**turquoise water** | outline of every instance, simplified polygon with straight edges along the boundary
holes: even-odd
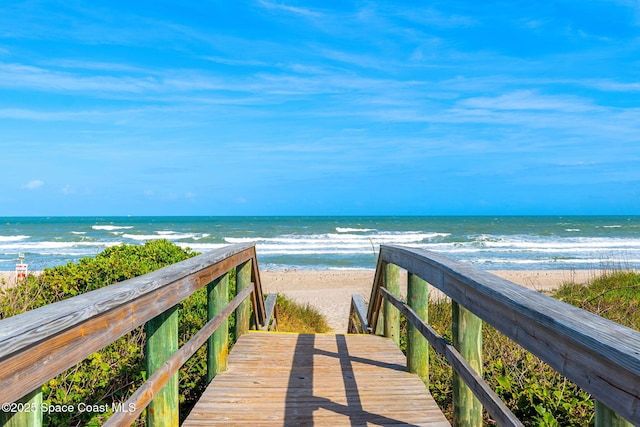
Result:
[[[640,216],[487,216],[479,217],[450,216],[446,217],[21,217],[0,217],[0,270],[13,270],[19,253],[23,253],[31,271],[75,261],[83,257],[93,256],[109,246],[123,244],[141,244],[148,240],[163,238],[182,246],[202,252],[235,243],[256,242],[260,268],[276,269],[374,268],[379,244],[394,244],[421,248],[437,252],[484,269],[591,269],[605,267],[640,268]]]

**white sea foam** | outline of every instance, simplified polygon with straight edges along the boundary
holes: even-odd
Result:
[[[276,237],[228,237],[222,242],[202,241],[204,234],[174,232],[165,230],[151,234],[125,234],[120,238],[142,241],[164,238],[177,241],[180,246],[203,252],[220,248],[232,243],[242,243],[255,242],[260,256],[367,255],[377,255],[380,244],[396,244],[438,252],[475,263],[502,264],[546,264],[551,262],[576,264],[600,262],[604,260],[614,262],[631,262],[640,257],[640,239],[622,238],[569,238],[518,236],[492,236],[484,235],[467,242],[447,242],[439,241],[441,237],[446,237],[446,233],[376,233],[366,236],[349,233],[337,233],[302,235],[283,235]],[[13,239],[0,240],[0,253],[30,252],[40,254],[75,255],[79,253],[94,254],[110,246],[120,245],[123,241],[51,241],[35,242],[19,240],[29,236],[12,236]],[[201,240],[194,242],[179,241],[191,238]]]
[[[593,237],[591,238],[544,239],[515,239],[502,238],[498,240],[490,241],[486,240],[481,242],[483,246],[489,248],[503,248],[524,249],[547,250],[556,250],[569,251],[577,249],[600,249],[623,248],[636,248],[640,249],[640,239],[614,238],[607,238]]]
[[[94,225],[93,224],[92,229],[97,230],[102,230],[109,231],[125,229],[131,229],[135,227],[131,226],[124,226],[104,225]]]
[[[403,232],[401,233],[380,233],[368,235],[344,234],[327,234],[328,238],[338,240],[368,241],[370,240],[376,242],[419,242],[425,240],[433,239],[439,237],[446,237],[450,235],[447,233],[433,233],[411,232]]]
[[[411,232],[394,233],[392,232],[384,233],[380,233],[364,235],[341,233],[314,234],[308,235],[283,235],[276,237],[225,237],[223,240],[229,243],[252,243],[283,244],[310,245],[319,244],[323,246],[330,245],[328,246],[351,244],[363,244],[398,243],[396,244],[415,242],[420,242],[431,239],[447,237],[449,233],[433,233]]]
[[[528,265],[539,264],[544,263],[540,260],[526,259],[521,259],[503,258],[505,259],[497,258],[480,258],[472,260],[474,264],[503,264]],[[544,262],[545,264],[548,262]]]
[[[190,239],[201,238],[203,235],[200,233],[188,233],[166,230],[161,231],[157,231],[158,235],[165,239],[173,240]]]
[[[175,244],[183,248],[189,248],[195,251],[200,252],[205,252],[222,248],[228,246],[228,244],[210,243],[190,243],[178,242]]]
[[[336,227],[335,230],[339,233],[363,232],[367,232],[376,231],[376,229],[366,228],[360,228],[340,227]]]
[[[86,232],[76,231],[71,231],[71,234],[78,235],[84,235],[88,234]]]
[[[9,250],[16,250],[29,251],[39,253],[44,250],[48,250],[72,248],[95,247],[101,248],[120,245],[122,242],[113,241],[99,242],[91,242],[87,241],[75,242],[53,241],[45,241],[41,242],[27,242],[4,244],[0,244],[0,251]]]
[[[150,234],[141,234],[141,235],[125,233],[126,234],[122,234],[122,237],[128,239],[139,241],[155,240],[162,239],[166,238],[166,237],[156,234],[148,235]]]
[[[474,264],[511,265],[537,265],[552,266],[555,264],[559,264],[589,266],[593,268],[597,268],[604,264],[625,265],[631,263],[639,263],[640,259],[628,259],[623,257],[617,258],[608,258],[604,259],[596,257],[584,258],[564,258],[542,259],[528,259],[506,258],[493,258],[480,258],[471,260]]]
[[[545,259],[562,257],[571,254],[571,258],[578,257],[601,259],[608,253],[619,251],[640,251],[640,239],[580,238],[540,238],[528,236],[498,236],[482,235],[473,240],[465,242],[441,242],[433,239],[448,237],[447,233],[429,233],[409,232],[407,233],[378,233],[370,235],[339,234],[296,235],[272,237],[237,238],[229,237],[223,239],[228,243],[255,243],[259,253],[267,255],[358,255],[376,253],[381,244],[397,244],[410,247],[419,248],[452,255],[471,256],[480,253],[493,254],[497,257],[501,254],[507,254],[514,259],[521,257],[531,257],[533,263],[539,263],[536,258],[541,257]]]
[[[373,234],[363,235],[348,233],[336,233],[301,235],[283,235],[276,237],[227,237],[223,240],[228,243],[255,243],[259,253],[267,255],[356,255],[377,253],[381,244],[395,244],[416,247],[425,247],[424,242],[428,242],[433,239],[447,237],[448,233],[396,232],[380,232]]]
[[[22,235],[17,235],[15,236],[0,236],[0,242],[11,242],[25,240],[29,238],[30,238],[30,236]]]
[[[183,233],[172,231],[157,231],[156,234],[134,234],[126,233],[121,236],[125,238],[138,241],[157,240],[161,239],[172,240],[177,240],[192,239],[197,238],[202,236],[201,234],[191,233]]]
[[[228,243],[255,243],[259,254],[265,256],[289,257],[302,256],[308,257],[377,256],[380,244],[395,244],[438,252],[484,268],[508,268],[518,266],[530,268],[545,268],[550,265],[561,265],[563,269],[568,265],[575,265],[581,268],[598,267],[603,261],[619,264],[628,264],[640,256],[640,239],[626,238],[580,237],[568,238],[564,237],[520,235],[510,236],[488,235],[467,236],[471,240],[459,242],[449,242],[443,241],[450,234],[440,233],[406,232],[402,233],[384,232],[378,232],[369,234],[337,233],[302,235],[283,235],[275,237],[230,237],[223,239]]]

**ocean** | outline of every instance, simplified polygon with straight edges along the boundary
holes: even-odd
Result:
[[[32,271],[77,261],[81,258],[94,256],[109,246],[124,244],[140,244],[152,239],[166,239],[178,245],[202,252],[237,243],[255,242],[260,266],[264,269],[374,269],[380,244],[392,244],[427,249],[488,270],[507,269],[527,269],[531,270],[562,269],[640,268],[640,216],[532,216],[356,217],[333,216],[319,217],[159,217],[0,217],[0,270],[13,270],[21,253]]]

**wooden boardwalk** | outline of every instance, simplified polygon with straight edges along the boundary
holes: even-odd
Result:
[[[241,337],[229,355],[228,370],[216,376],[182,425],[186,427],[249,425],[290,426],[357,426],[374,425],[450,426],[420,379],[406,371],[406,358],[391,340],[373,335],[284,334],[261,332],[249,332]]]

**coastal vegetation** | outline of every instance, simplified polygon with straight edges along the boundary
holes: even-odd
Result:
[[[488,325],[483,323],[483,376],[489,385],[526,426],[581,426],[594,425],[594,402],[590,395],[555,371],[545,363]],[[611,270],[585,284],[567,283],[551,293],[553,297],[634,329],[640,331],[640,273],[620,270]],[[452,371],[446,360],[431,350],[430,355],[430,391],[447,416],[452,420]],[[451,341],[451,303],[444,300],[429,302],[429,323],[446,339]],[[493,425],[489,419],[485,419],[486,425]]]
[[[44,270],[39,276],[29,275],[26,281],[8,289],[3,289],[0,294],[0,319],[11,316],[151,272],[162,267],[185,260],[198,254],[188,249],[184,249],[165,240],[154,240],[142,245],[125,245],[110,247],[92,258],[84,258],[77,262]],[[125,401],[146,378],[144,355],[145,332],[143,327],[139,327],[89,357],[42,386],[43,401],[47,406],[58,405],[100,404],[112,409],[112,404]],[[206,386],[206,346],[203,346],[179,371],[180,417],[184,419]],[[285,331],[326,332],[328,327],[321,315],[309,306],[300,306],[280,295],[277,301],[280,329]],[[206,288],[201,288],[179,305],[179,345],[183,345],[203,326],[207,318]],[[49,426],[100,425],[112,414],[108,411],[104,413],[78,412],[44,413],[44,424]],[[229,320],[229,333],[230,343],[235,343],[233,314]],[[235,294],[235,271],[231,270],[229,288],[230,296]],[[145,416],[138,421],[138,425],[145,425]]]
[[[278,316],[278,330],[282,332],[309,333],[325,333],[331,330],[325,318],[314,308],[308,304],[302,305],[294,302],[284,296],[279,294],[277,298]]]

